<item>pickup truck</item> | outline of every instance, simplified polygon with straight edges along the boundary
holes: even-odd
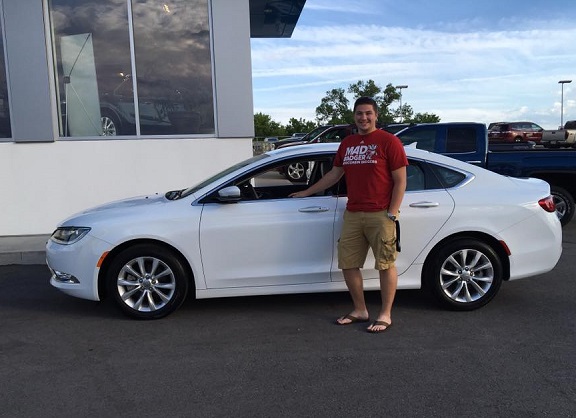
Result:
[[[438,123],[420,124],[403,129],[396,134],[405,145],[412,145],[418,148],[446,155],[456,159],[470,163],[504,175],[516,177],[532,177],[544,180],[550,184],[556,207],[556,212],[562,224],[566,225],[573,217],[575,208],[574,199],[576,195],[576,150],[548,149],[538,148],[529,145],[499,144],[489,145],[486,126],[480,123],[456,123]],[[490,195],[485,197],[490,200]]]
[[[571,147],[576,148],[576,120],[570,120],[572,121],[567,121],[563,127],[557,130],[544,130],[542,133],[542,137],[541,142],[544,147],[548,148]]]

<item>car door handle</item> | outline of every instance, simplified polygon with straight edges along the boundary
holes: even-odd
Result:
[[[423,201],[425,202],[416,202],[409,205],[410,207],[423,208],[434,207],[438,207],[440,203],[436,202],[429,202]]]
[[[299,212],[310,213],[321,212],[325,212],[329,211],[329,208],[325,207],[316,206],[312,206],[310,207],[301,208],[300,207]]]

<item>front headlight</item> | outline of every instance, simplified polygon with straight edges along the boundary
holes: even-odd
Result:
[[[89,232],[91,228],[85,227],[60,227],[55,230],[51,236],[50,239],[56,243],[64,245],[69,245],[75,243],[81,239]]]

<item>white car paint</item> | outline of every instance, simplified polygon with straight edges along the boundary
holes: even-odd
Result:
[[[227,185],[243,173],[273,162],[295,156],[334,153],[339,144],[319,144],[284,148],[240,165],[217,179],[190,190],[187,196],[173,201],[159,194],[115,202],[82,212],[63,221],[58,227],[91,227],[90,232],[76,243],[65,246],[50,239],[47,245],[47,263],[54,272],[62,272],[75,277],[78,283],[61,281],[55,273],[51,280],[52,285],[73,296],[100,301],[99,283],[101,279],[98,262],[117,247],[139,240],[162,243],[183,255],[194,277],[196,298],[347,290],[337,263],[336,245],[346,201],[346,196],[315,196],[299,199],[285,197],[224,203],[219,202],[203,203],[203,199]],[[548,184],[540,180],[507,178],[463,162],[406,146],[408,158],[453,168],[467,175],[467,179],[455,187],[407,191],[400,213],[402,250],[398,257],[399,289],[421,288],[425,260],[440,242],[456,234],[487,234],[497,241],[505,242],[511,253],[509,259],[509,280],[531,276],[553,270],[561,254],[561,226],[554,212],[545,212],[537,202],[550,194]],[[364,268],[365,290],[380,288],[371,253]]]

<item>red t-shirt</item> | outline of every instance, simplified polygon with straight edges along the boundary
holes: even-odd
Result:
[[[403,145],[397,137],[383,130],[378,129],[366,135],[356,134],[348,136],[341,142],[333,164],[344,169],[347,189],[347,210],[356,212],[358,211],[371,212],[386,210],[390,203],[393,185],[392,171],[408,165],[408,162]]]

